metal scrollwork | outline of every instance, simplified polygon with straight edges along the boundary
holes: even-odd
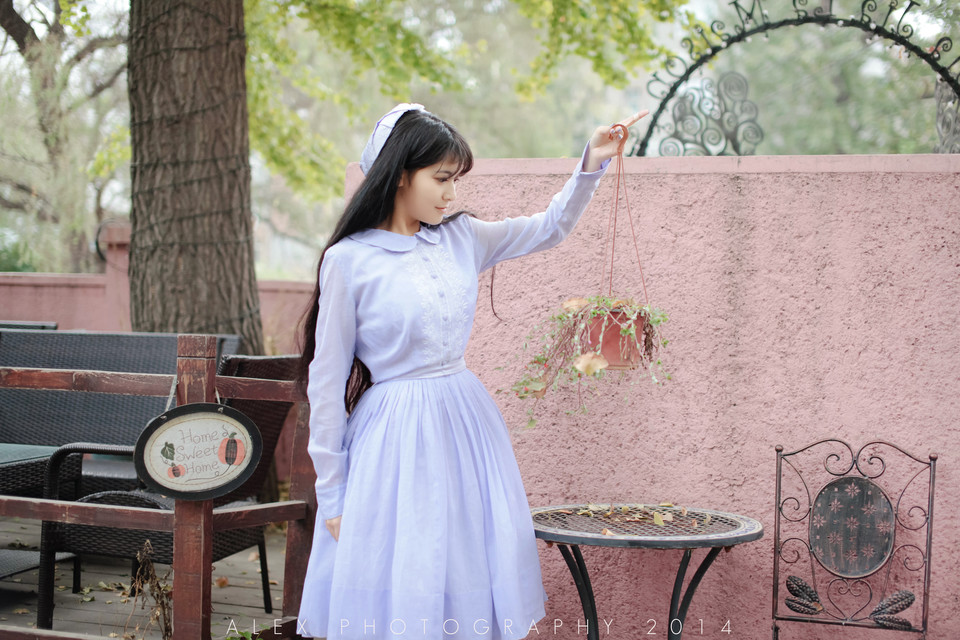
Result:
[[[933,153],[960,153],[960,97],[949,88],[947,84],[938,79],[935,90],[935,99],[937,106],[937,115],[936,124],[939,142]]]
[[[850,580],[838,578],[830,582],[827,591],[827,600],[839,614],[833,616],[837,619],[855,621],[865,619],[866,615],[859,618],[857,616],[868,608],[873,599],[873,590],[870,584],[863,580]],[[851,610],[856,605],[857,609]],[[827,612],[831,613],[828,607]]]
[[[713,121],[705,121],[697,115],[696,107],[702,100],[679,90],[700,67],[731,46],[749,40],[755,33],[768,37],[768,32],[785,27],[813,24],[858,29],[878,38],[882,38],[902,47],[907,57],[913,56],[924,61],[937,74],[937,129],[940,140],[936,153],[960,153],[960,78],[949,71],[960,62],[960,56],[948,64],[941,63],[942,54],[953,50],[952,38],[941,35],[933,46],[922,46],[912,40],[916,32],[908,20],[913,9],[922,5],[916,0],[908,0],[902,8],[899,0],[881,3],[876,0],[862,0],[860,14],[842,18],[834,14],[834,2],[820,3],[809,12],[808,0],[791,0],[793,16],[773,22],[761,0],[734,0],[728,4],[735,10],[737,20],[728,32],[723,22],[716,20],[711,23],[709,33],[702,27],[694,27],[695,35],[681,41],[688,59],[673,56],[668,58],[663,69],[667,76],[655,72],[647,87],[649,94],[662,102],[649,121],[646,135],[636,142],[628,155],[645,156],[654,133],[667,134],[667,139],[660,144],[660,153],[674,155],[712,154],[719,148],[719,153],[745,155],[753,152],[763,137],[762,130],[748,111],[756,106],[745,101],[747,111]],[[669,111],[675,123],[660,124],[660,120]],[[683,131],[697,131],[694,137],[683,137]],[[678,113],[684,125],[680,126],[677,121]],[[673,101],[686,103],[678,107]]]
[[[757,121],[758,111],[756,105],[747,99],[748,85],[745,77],[736,73],[727,73],[717,82],[706,78],[698,87],[688,87],[673,103],[671,111],[673,122],[664,126],[665,137],[660,144],[661,156],[726,155],[751,155],[763,137],[763,132]]]
[[[929,592],[933,502],[936,453],[924,460],[889,442],[871,441],[855,449],[842,440],[828,438],[787,454],[778,446],[777,485],[777,517],[775,531],[775,619],[796,621],[815,620],[824,624],[875,626],[925,631],[927,598],[920,599],[920,609],[901,614],[914,600],[913,593],[925,594]],[[808,566],[810,579],[807,590],[799,589],[796,576],[778,580],[777,576],[805,574]],[[797,597],[819,592],[823,606],[820,611],[810,596],[798,604]],[[793,597],[781,593],[782,585]],[[809,510],[803,506],[813,497]]]

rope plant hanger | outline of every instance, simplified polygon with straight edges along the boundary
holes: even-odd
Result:
[[[626,371],[643,367],[655,384],[671,378],[663,369],[658,351],[668,343],[660,336],[660,326],[668,319],[664,313],[650,304],[640,258],[639,245],[630,210],[623,165],[623,152],[628,136],[627,126],[616,124],[611,127],[611,136],[619,138],[616,166],[615,191],[609,214],[599,287],[599,291],[607,291],[594,296],[571,298],[562,303],[560,310],[534,328],[525,340],[524,351],[529,347],[538,350],[525,366],[521,376],[512,388],[518,398],[540,400],[549,390],[568,385],[577,387],[578,408],[574,411],[586,412],[582,394],[584,382],[603,380],[608,371]],[[628,297],[615,296],[613,290],[617,227],[621,192],[635,250],[643,295],[643,303]],[[535,426],[532,407],[528,412],[528,426]]]

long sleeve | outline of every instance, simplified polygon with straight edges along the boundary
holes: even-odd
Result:
[[[316,329],[316,345],[314,357],[309,367],[308,397],[310,404],[310,436],[308,451],[317,473],[316,490],[319,518],[325,520],[342,514],[347,472],[347,452],[342,444],[346,428],[346,412],[344,404],[344,392],[354,359],[356,331],[356,305],[343,269],[337,261],[335,251],[327,250],[320,271],[320,287],[319,312]]]
[[[581,172],[587,150],[586,147],[574,173],[568,180],[561,191],[554,196],[546,211],[529,216],[521,216],[494,222],[488,222],[467,217],[477,239],[477,267],[480,272],[501,261],[552,248],[561,242],[572,231],[589,203],[609,162],[605,161],[600,170],[589,173]]]

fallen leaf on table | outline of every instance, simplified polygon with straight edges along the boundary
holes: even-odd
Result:
[[[258,551],[253,551],[249,554],[248,559],[248,561],[253,562],[258,561],[260,557]]]
[[[569,515],[573,515],[573,511],[565,509],[559,509],[561,510],[557,510],[557,514],[558,513]]]
[[[604,535],[611,535],[609,536],[616,535],[616,534],[608,529],[609,528],[603,528],[600,532]]]
[[[671,503],[669,502],[663,502],[659,503],[659,506],[664,507],[671,507],[675,506]]]
[[[29,614],[30,612],[28,609],[24,608],[18,608],[13,610],[13,613],[16,614],[20,615],[25,614]]]
[[[215,579],[215,585],[221,588],[225,587],[229,585],[229,581],[227,577],[223,576],[220,576]]]
[[[664,526],[664,522],[663,518],[660,513],[654,511],[653,515],[654,523],[660,526]]]
[[[683,516],[687,516],[688,512],[687,508],[685,507],[681,507],[681,515]]]
[[[710,514],[706,514],[705,518],[704,519],[704,525],[708,525],[711,519],[711,518]]]
[[[699,525],[698,525],[696,520],[693,521],[693,526],[696,527],[701,526]]]
[[[662,517],[664,521],[669,522],[673,522],[674,518],[672,513],[667,512],[667,513],[662,514]]]

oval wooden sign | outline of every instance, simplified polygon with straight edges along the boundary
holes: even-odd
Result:
[[[245,482],[253,474],[261,457],[262,443],[260,432],[254,422],[236,409],[215,403],[193,403],[174,408],[153,419],[140,434],[136,445],[134,458],[138,476],[153,491],[179,499],[196,500],[212,499],[227,494]]]

